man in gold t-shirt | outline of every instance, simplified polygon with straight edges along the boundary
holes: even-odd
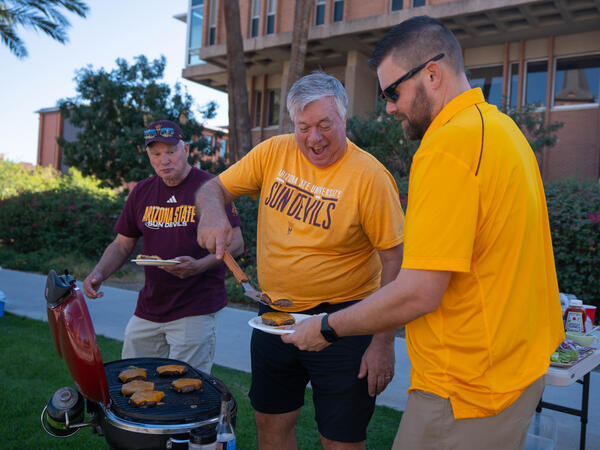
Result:
[[[377,45],[369,62],[376,68],[388,112],[401,121],[407,138],[422,141],[411,166],[402,269],[396,279],[359,304],[330,315],[328,322],[340,337],[394,329],[406,323],[407,346],[411,363],[411,376],[408,400],[393,449],[523,449],[529,423],[544,388],[543,376],[548,369],[550,357],[564,336],[545,196],[535,155],[515,122],[485,101],[480,89],[471,89],[465,74],[461,49],[455,37],[440,21],[420,15],[395,26]],[[295,332],[282,338],[300,349],[321,350],[328,345],[318,331],[319,321],[311,319],[298,323]]]
[[[294,306],[278,310],[310,314],[331,313],[358,302],[395,278],[400,268],[402,257],[401,249],[404,218],[396,185],[389,172],[372,156],[349,141],[345,136],[347,99],[344,88],[336,78],[322,73],[315,73],[299,79],[291,88],[287,100],[287,106],[294,124],[294,134],[278,136],[259,144],[243,158],[201,189],[196,197],[199,213],[198,242],[220,258],[231,237],[231,228],[224,213],[224,205],[243,195],[260,196],[257,237],[257,268],[260,287],[271,299],[291,299]],[[277,336],[254,329],[251,344],[252,382],[249,396],[255,411],[259,448],[280,450],[297,447],[294,429],[303,401],[306,384],[311,381],[317,423],[323,448],[364,449],[366,429],[374,408],[375,396],[385,388],[394,374],[394,330],[370,336],[360,336],[339,340],[328,326],[325,315],[320,329],[332,345],[318,354],[300,351]],[[261,305],[260,314],[272,309]]]

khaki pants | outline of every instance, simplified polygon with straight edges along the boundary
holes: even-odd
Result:
[[[411,391],[393,446],[393,450],[504,450],[523,449],[530,423],[545,386],[544,376],[528,387],[514,403],[497,415],[488,417],[454,420],[450,399],[442,398],[434,394],[418,390]]]
[[[164,323],[152,322],[133,315],[127,324],[122,352],[122,358],[154,357],[169,358],[183,361],[195,368],[209,374],[213,363],[216,339],[216,313],[212,314],[192,316]]]

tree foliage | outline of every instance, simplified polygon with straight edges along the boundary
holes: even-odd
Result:
[[[144,150],[143,129],[153,121],[165,119],[174,121],[180,124],[186,138],[200,137],[203,126],[193,118],[193,98],[176,83],[173,92],[167,84],[161,82],[166,64],[166,57],[151,61],[141,55],[134,58],[135,62],[131,65],[124,59],[116,59],[117,68],[107,72],[103,67],[95,71],[91,66],[76,71],[77,97],[61,100],[59,104],[62,115],[80,130],[74,143],[59,137],[59,144],[63,149],[66,165],[78,167],[84,175],[95,175],[107,185],[113,187],[120,186],[123,182],[138,181],[154,173]],[[203,139],[193,139],[190,146],[191,162],[196,162],[199,152],[203,152],[208,143]],[[215,102],[210,102],[199,112],[204,119],[214,117],[216,106]]]
[[[347,135],[356,145],[374,155],[390,172],[397,181],[403,177],[408,176],[413,156],[418,146],[416,142],[410,141],[405,137],[401,122],[385,112],[385,102],[378,100],[374,111],[366,117],[360,116],[351,117],[347,121]]]
[[[60,10],[62,8],[81,17],[86,17],[88,6],[80,0],[0,0],[0,37],[2,41],[14,55],[21,59],[25,58],[28,54],[25,44],[17,33],[17,27],[26,27],[40,30],[55,40],[61,43],[67,42],[67,30],[70,24]]]

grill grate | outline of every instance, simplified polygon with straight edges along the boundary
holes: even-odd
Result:
[[[220,399],[221,391],[217,386],[216,379],[195,369],[184,362],[165,358],[134,358],[109,362],[104,365],[109,388],[111,403],[111,409],[114,413],[122,418],[138,422],[161,424],[188,423],[206,420],[219,416],[220,410]],[[129,397],[122,396],[121,391],[122,384],[118,377],[119,373],[131,366],[147,369],[147,381],[155,382],[155,390],[162,391],[166,394],[161,403],[149,408],[139,408],[129,403]],[[156,367],[168,364],[185,365],[189,371],[182,377],[202,379],[202,386],[200,390],[184,394],[172,390],[170,385],[172,381],[181,377],[160,377],[156,372]]]

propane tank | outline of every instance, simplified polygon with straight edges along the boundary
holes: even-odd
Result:
[[[72,428],[69,425],[76,424],[80,424],[84,418],[84,399],[78,391],[70,387],[63,387],[55,392],[42,412],[41,420],[42,426],[47,433],[56,437],[67,437],[72,435],[78,431],[80,427]]]

